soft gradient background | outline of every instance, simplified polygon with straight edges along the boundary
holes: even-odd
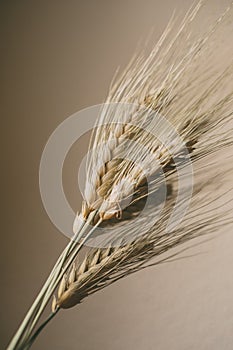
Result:
[[[164,0],[76,1],[13,0],[1,2],[2,53],[1,60],[3,90],[1,94],[2,102],[2,140],[1,152],[2,174],[1,277],[1,305],[0,348],[4,349],[36,295],[58,255],[68,241],[50,222],[41,202],[38,183],[38,172],[40,157],[48,137],[63,120],[80,109],[103,101],[110,82],[118,66],[122,67],[129,61],[139,41],[145,39],[154,28],[153,40],[158,38],[175,8],[180,12],[185,11],[193,1],[187,0]],[[233,239],[230,231],[205,244],[191,249],[187,258],[160,265],[133,275],[90,297],[80,306],[60,313],[40,336],[32,349],[105,350],[109,349],[162,350],[172,349],[187,350],[231,350],[233,346]],[[88,137],[83,137],[74,147],[66,162],[64,173],[64,181],[67,194],[74,208],[80,208],[80,193],[75,188],[78,165],[86,150]],[[220,13],[231,1],[212,0],[207,2],[199,23],[200,27]]]

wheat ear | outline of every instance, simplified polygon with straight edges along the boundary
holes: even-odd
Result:
[[[188,28],[200,7],[199,4],[190,10],[173,39],[167,45],[163,44],[169,33],[174,27],[170,24],[158,44],[147,58],[139,58],[133,62],[110,90],[107,102],[129,102],[137,104],[126,114],[122,113],[121,108],[113,110],[106,104],[99,118],[107,124],[103,127],[98,127],[92,138],[92,147],[99,149],[98,145],[105,144],[101,152],[93,153],[89,160],[82,213],[77,217],[77,221],[85,220],[93,210],[98,210],[98,215],[103,221],[115,226],[115,237],[125,237],[127,233],[122,221],[129,220],[140,211],[147,195],[147,178],[155,175],[158,170],[156,164],[151,164],[150,153],[155,154],[168,180],[174,175],[174,159],[185,163],[184,158],[191,156],[193,162],[204,158],[225,147],[232,145],[232,129],[219,133],[215,132],[232,119],[232,78],[233,66],[231,61],[218,75],[214,74],[214,66],[210,66],[208,72],[200,61],[207,53],[208,42],[212,39],[220,24],[229,13],[230,7],[225,12],[203,37],[192,43],[186,41],[189,36]],[[170,235],[163,236],[172,205],[170,200],[160,221],[151,230],[145,229],[146,235],[122,247],[114,248],[110,246],[105,250],[96,249],[87,256],[79,267],[73,266],[68,276],[64,276],[57,298],[54,298],[53,309],[70,307],[80,302],[84,297],[108,284],[105,280],[129,270],[135,270],[134,262],[140,264],[185,241],[215,230],[223,223],[233,222],[225,215],[209,215],[205,210],[205,217],[200,212],[216,199],[213,194],[210,198],[203,200],[202,206],[198,203],[194,204],[192,215],[197,215],[200,219],[199,224],[192,223],[192,217],[187,216],[182,226]],[[150,110],[160,113],[168,118],[182,137],[184,148],[188,149],[188,154],[184,154],[182,147],[176,147],[174,139],[170,139],[167,148],[143,129],[146,125],[148,131],[160,126],[153,113],[146,113]],[[143,159],[143,171],[119,156],[128,139],[142,142],[150,152],[138,155],[138,159]],[[133,199],[129,205],[121,211],[121,204],[131,195]],[[186,38],[182,47],[182,57],[177,53],[178,41]],[[153,190],[158,190],[162,180],[157,178]],[[171,65],[170,58],[175,52],[178,60]],[[199,182],[199,189],[194,192],[194,200],[200,189],[207,190],[207,185],[201,187]],[[159,136],[168,130],[157,130]],[[138,151],[130,148],[127,153]],[[79,223],[74,225],[74,230],[78,227]],[[125,183],[131,183],[128,189]],[[160,77],[164,77],[163,84]],[[223,86],[225,91],[220,91]]]
[[[123,241],[121,246],[110,246],[104,249],[99,248],[91,249],[81,263],[73,263],[72,267],[67,274],[65,274],[58,290],[57,297],[54,296],[52,306],[52,312],[56,312],[60,308],[66,309],[74,306],[82,302],[84,298],[102,289],[123,277],[149,266],[151,260],[171,249],[195,238],[208,235],[218,231],[224,225],[225,228],[233,222],[231,210],[227,209],[227,193],[222,193],[221,200],[225,199],[225,205],[218,205],[219,193],[213,183],[222,177],[222,173],[218,176],[215,175],[211,180],[204,181],[195,187],[191,208],[182,223],[178,228],[169,234],[164,234],[174,202],[174,198],[170,197],[167,202],[167,205],[160,219],[150,230],[147,234],[125,245]],[[210,212],[210,203],[215,203]],[[215,190],[215,195],[211,192]],[[160,262],[157,260],[156,265]],[[169,255],[166,259],[170,259]],[[198,216],[198,221],[195,220]]]

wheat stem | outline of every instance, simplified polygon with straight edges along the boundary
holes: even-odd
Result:
[[[80,244],[76,247],[78,240],[82,238],[86,231],[89,226],[89,224],[97,212],[93,212],[90,216],[88,221],[81,226],[80,231],[76,233],[74,237],[68,244],[58,259],[48,278],[24,319],[18,330],[10,343],[7,348],[7,350],[14,350],[20,348],[25,345],[28,341],[39,319],[54,291],[60,282],[64,273],[66,272],[72,263],[76,256],[76,255],[88,238],[89,238],[96,226],[93,227]],[[71,254],[71,257],[65,265],[63,268],[63,266],[65,261]]]
[[[69,269],[77,255],[85,243],[99,224],[100,224],[101,220],[90,230],[90,231],[84,238],[82,242],[77,246],[76,245],[75,241],[74,243],[73,250],[72,248],[69,257],[68,255],[68,260],[65,264],[60,267],[63,267],[59,269],[58,273],[55,274],[47,290],[40,307],[34,319],[30,328],[29,335],[30,336],[38,321],[40,317],[48,303],[54,292],[56,288],[61,281],[64,275],[68,269]],[[85,233],[85,229],[89,227],[89,221],[91,221],[93,217],[93,215],[91,215],[88,222],[83,227],[83,231],[81,231],[80,236],[83,236]]]
[[[24,346],[24,350],[28,350],[32,345],[41,332],[49,322],[53,319],[60,309],[58,308],[53,312],[48,316],[48,317],[39,327],[35,332],[31,338],[30,339],[28,343]]]

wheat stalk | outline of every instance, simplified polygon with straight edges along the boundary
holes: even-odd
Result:
[[[225,208],[220,214],[209,208],[212,202],[217,203],[218,195],[213,192],[213,178],[210,173],[207,183],[202,181],[197,176],[192,201],[192,208],[178,227],[169,234],[164,234],[178,193],[177,184],[177,173],[179,168],[186,169],[191,158],[193,165],[232,144],[232,129],[221,129],[231,120],[233,95],[232,84],[233,63],[229,62],[215,72],[216,62],[210,63],[207,70],[204,64],[209,55],[215,53],[215,45],[221,40],[215,38],[221,23],[222,27],[232,13],[230,7],[203,36],[196,38],[190,36],[192,23],[201,7],[202,1],[189,10],[178,26],[176,19],[172,18],[157,44],[148,56],[137,55],[118,79],[111,86],[108,96],[98,119],[90,143],[91,153],[88,158],[87,167],[87,177],[82,208],[74,223],[74,237],[62,253],[8,348],[8,350],[29,348],[45,325],[62,308],[69,308],[79,303],[87,296],[105,287],[109,284],[148,265],[151,259],[174,247],[191,239],[217,230],[221,224],[228,225],[232,220]],[[151,222],[159,207],[159,203],[146,207],[146,218],[142,219],[140,215],[145,208],[148,197],[153,194],[159,198],[159,191],[165,182],[169,190],[159,219],[151,228]],[[93,237],[101,240],[106,249],[95,248],[89,253],[80,265],[74,263],[78,253],[85,243]],[[57,296],[52,299],[52,315],[35,331],[40,317],[58,286]],[[102,230],[110,231],[110,236],[102,238]],[[161,123],[161,116],[167,120],[168,124]],[[139,219],[137,228],[134,222],[135,217]],[[220,179],[225,174],[220,170]],[[176,132],[171,132],[170,125]]]

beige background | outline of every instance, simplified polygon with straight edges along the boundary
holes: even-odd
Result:
[[[67,242],[50,221],[41,203],[38,184],[38,170],[41,154],[49,136],[58,125],[71,114],[83,108],[103,101],[116,67],[126,65],[134,52],[139,40],[146,38],[154,27],[154,40],[158,38],[175,8],[180,12],[185,11],[193,1],[187,0],[176,0],[76,1],[1,1],[2,50],[1,61],[3,86],[2,99],[2,134],[1,161],[3,166],[1,182],[3,186],[2,194],[1,273],[1,306],[0,349],[4,348],[30,305],[61,250]],[[41,335],[32,349],[107,350],[132,349],[139,350],[166,349],[193,350],[229,350],[233,348],[233,239],[230,231],[205,244],[194,248],[187,254],[194,255],[135,274],[90,297],[79,307],[60,313]],[[80,207],[80,198],[78,189],[74,191],[75,181],[78,165],[87,145],[87,138],[83,138],[74,148],[66,163],[64,175],[66,192],[74,208]],[[204,9],[204,14],[200,19],[200,27],[223,10],[230,1],[210,0]]]

